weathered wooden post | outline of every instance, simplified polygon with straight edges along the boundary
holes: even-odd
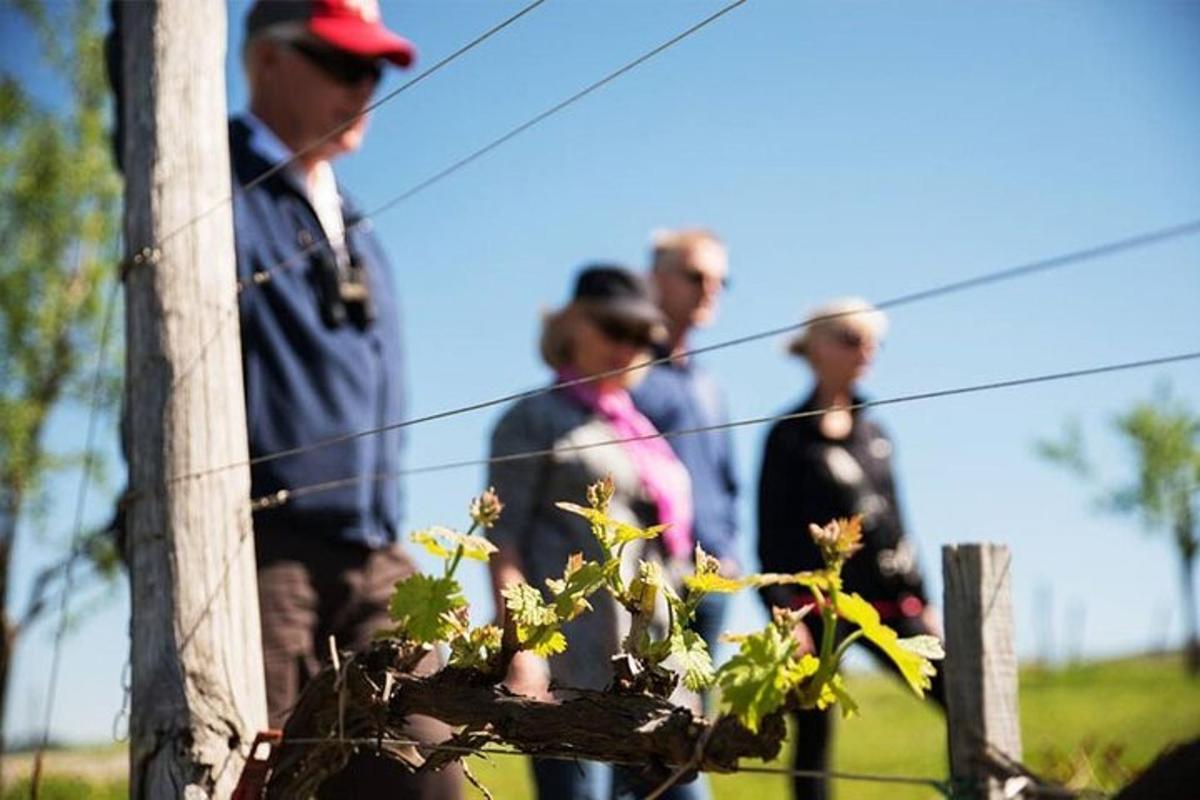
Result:
[[[945,675],[949,745],[952,780],[982,800],[1004,800],[1004,776],[992,766],[1008,759],[1019,762],[1022,753],[1018,707],[1018,666],[1014,643],[1011,592],[1011,553],[1006,546],[991,544],[964,544],[943,546],[944,607],[946,620]]]
[[[120,5],[124,111],[125,239],[130,259],[126,280],[127,338],[127,434],[131,496],[127,520],[132,599],[131,797],[140,798],[226,798],[232,793],[253,735],[267,725],[247,469],[232,469],[179,480],[174,478],[247,459],[231,212],[224,200],[230,193],[224,77],[226,14],[224,0],[161,0]]]

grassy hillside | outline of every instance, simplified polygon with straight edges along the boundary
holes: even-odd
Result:
[[[1176,657],[1144,657],[1047,670],[1029,667],[1022,670],[1020,704],[1026,763],[1036,771],[1065,780],[1072,777],[1099,788],[1114,789],[1124,775],[1144,765],[1169,743],[1200,737],[1200,680],[1187,679]],[[946,772],[944,730],[941,715],[884,675],[851,675],[850,688],[864,711],[859,718],[838,722],[835,767],[842,771],[943,778]],[[126,796],[126,784],[119,772],[102,778],[93,768],[82,778],[84,764],[103,760],[120,768],[124,761],[110,750],[57,755],[50,763],[52,779],[44,798],[109,798]],[[489,761],[473,759],[472,770],[499,800],[532,797],[524,758],[496,757]],[[787,778],[777,775],[739,774],[712,777],[714,796],[719,800],[747,797],[787,797]],[[839,796],[859,800],[920,800],[939,796],[930,788],[854,783],[841,784]],[[6,778],[28,773],[28,758],[16,756],[5,767]],[[3,799],[28,797],[27,783],[19,780],[4,793]]]

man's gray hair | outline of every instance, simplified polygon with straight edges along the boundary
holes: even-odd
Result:
[[[672,266],[693,247],[699,244],[712,244],[724,248],[724,243],[712,230],[700,227],[675,229],[657,229],[651,233],[652,249],[652,268],[656,270]]]
[[[246,36],[242,43],[241,56],[244,71],[249,78],[251,66],[249,54],[253,45],[262,41],[267,41],[283,43],[310,40],[314,37],[307,30],[307,24],[303,21],[287,21],[271,25]]]

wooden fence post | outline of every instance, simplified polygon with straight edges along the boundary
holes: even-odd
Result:
[[[945,677],[949,745],[952,780],[981,800],[1003,800],[1003,776],[992,767],[996,761],[1019,761],[1022,753],[1018,707],[1018,667],[1014,644],[1011,592],[1011,553],[1006,546],[991,544],[963,544],[943,546],[943,563],[946,648]]]
[[[127,522],[132,599],[131,798],[228,798],[236,785],[249,745],[267,722],[253,540],[248,499],[250,491],[235,274],[230,188],[224,77],[226,17],[225,0],[160,0],[119,3],[124,94],[125,242],[134,255],[126,279],[127,339],[127,433],[131,498]]]

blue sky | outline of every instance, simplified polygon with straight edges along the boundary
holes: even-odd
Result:
[[[643,266],[652,228],[700,223],[719,231],[730,246],[733,284],[716,325],[695,340],[701,345],[786,324],[823,299],[852,293],[878,300],[1200,217],[1200,5],[1185,2],[839,3],[752,1],[611,85],[374,220],[393,262],[405,309],[412,413],[417,416],[538,384],[547,377],[534,352],[539,311],[563,302],[574,269],[598,257]],[[1079,418],[1108,480],[1127,476],[1126,454],[1109,432],[1111,417],[1167,379],[1194,406],[1200,406],[1200,372],[1195,363],[884,408],[878,416],[894,437],[906,515],[936,594],[940,594],[940,545],[968,541],[1002,541],[1013,549],[1018,650],[1023,654],[1103,656],[1180,641],[1177,566],[1166,536],[1145,537],[1135,521],[1096,514],[1089,489],[1035,459],[1031,442]],[[1200,345],[1200,236],[899,309],[867,389],[876,398],[1194,350]],[[373,208],[712,12],[719,2],[552,1],[374,114],[365,150],[338,163],[339,176],[366,209]],[[86,619],[68,642],[54,730],[73,739],[104,739],[120,703],[120,672],[127,648],[127,602],[120,592]],[[782,412],[807,390],[805,371],[768,340],[712,353],[703,362],[722,380],[737,418]],[[519,2],[384,2],[388,22],[417,42],[425,67],[520,7]],[[413,466],[480,457],[499,408],[412,428],[406,459]],[[409,525],[458,524],[484,473],[468,469],[410,478],[407,485]],[[12,683],[9,728],[17,736],[39,717],[51,634],[45,625],[24,641]],[[753,566],[753,498],[763,427],[736,433],[746,562]],[[6,10],[0,66],[28,76],[37,51]],[[230,109],[246,102],[236,50],[247,2],[231,2],[228,70]],[[747,596],[728,623],[732,630],[760,625],[758,602]],[[52,435],[64,447],[83,435],[78,415],[67,413]],[[480,619],[490,612],[482,569],[467,575]],[[47,548],[28,545],[18,553],[25,582]],[[52,540],[70,521],[65,501],[45,534]],[[102,518],[109,498],[96,491],[88,515]],[[54,85],[35,80],[53,102]]]

